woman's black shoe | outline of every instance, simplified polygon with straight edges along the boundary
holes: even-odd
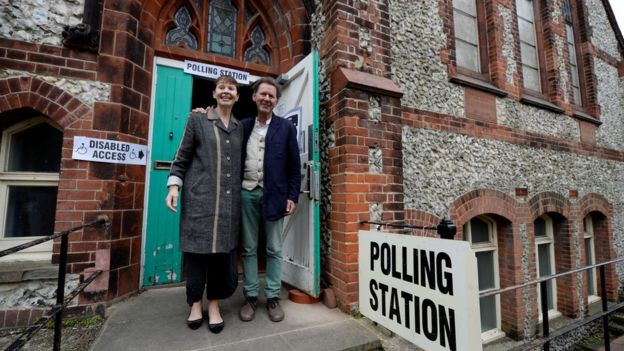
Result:
[[[202,324],[203,320],[203,318],[199,318],[201,319],[193,320],[187,320],[187,325],[190,329],[195,330],[199,328]]]
[[[208,328],[212,333],[217,334],[221,332],[224,328],[224,321],[222,321],[222,322],[214,324],[208,323]]]

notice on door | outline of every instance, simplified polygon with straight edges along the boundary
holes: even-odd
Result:
[[[383,232],[359,231],[359,310],[366,316],[427,351],[447,350],[454,351],[471,351],[482,350],[481,339],[477,267],[476,257],[468,242],[453,240],[393,234]]]
[[[194,75],[215,79],[223,75],[227,75],[232,77],[240,84],[249,84],[250,80],[250,73],[220,66],[212,65],[193,61],[185,60],[184,63],[184,72]]]
[[[78,160],[83,160],[97,162],[142,165],[146,165],[146,155],[147,147],[143,145],[113,140],[98,139],[81,136],[75,136],[74,140],[72,158]]]

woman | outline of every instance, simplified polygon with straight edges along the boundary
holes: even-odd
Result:
[[[180,246],[185,258],[188,269],[186,287],[187,303],[192,307],[187,322],[188,328],[197,329],[202,324],[203,318],[202,295],[205,288],[208,305],[208,327],[211,332],[218,333],[224,328],[224,322],[219,309],[219,300],[231,296],[237,286],[236,247],[238,242],[240,214],[241,164],[243,129],[239,121],[232,116],[232,107],[239,97],[236,81],[230,76],[221,76],[215,82],[213,96],[216,100],[216,107],[209,108],[204,112],[191,112],[178,150],[172,165],[167,185],[170,190],[165,200],[168,208],[177,213],[177,203],[180,189],[182,192],[180,226]]]

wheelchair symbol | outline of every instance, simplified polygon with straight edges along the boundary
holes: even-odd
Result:
[[[84,144],[83,142],[80,147],[75,150],[76,153],[81,154],[86,154],[88,150],[87,149]]]

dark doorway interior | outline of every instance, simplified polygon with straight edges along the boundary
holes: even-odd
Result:
[[[192,108],[214,106],[216,102],[212,95],[214,87],[214,81],[197,77],[194,77],[193,82],[192,104]],[[234,116],[238,119],[242,119],[252,117],[256,115],[256,108],[255,104],[252,100],[252,96],[253,92],[251,86],[238,85],[239,96],[239,101],[234,105],[233,112]]]

